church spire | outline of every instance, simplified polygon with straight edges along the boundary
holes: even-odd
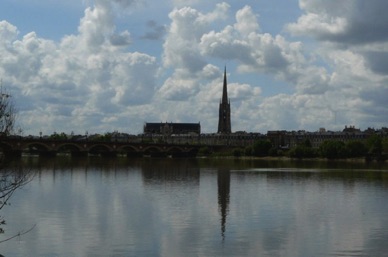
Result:
[[[226,67],[225,65],[224,74],[223,90],[222,99],[222,103],[228,103],[227,87],[227,80],[226,71]]]
[[[222,96],[219,108],[219,114],[218,133],[228,134],[231,133],[231,129],[230,108],[230,100],[228,99],[227,90],[227,80],[226,71],[226,67],[225,65],[224,74],[223,89]]]

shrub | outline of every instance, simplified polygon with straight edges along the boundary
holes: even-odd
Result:
[[[366,155],[368,151],[368,150],[365,144],[360,141],[351,141],[346,144],[346,145],[348,156],[349,157],[353,158],[358,157],[362,157]]]
[[[272,146],[271,142],[267,140],[259,140],[255,142],[253,146],[252,153],[255,156],[268,156],[270,150]]]
[[[334,140],[327,140],[329,141],[325,141],[320,145],[319,150],[322,157],[330,159],[346,158],[348,156],[347,149],[344,143],[345,142]]]
[[[205,146],[205,147],[200,148],[198,152],[198,155],[201,156],[208,156],[212,153],[211,152],[209,148]]]
[[[237,149],[233,149],[233,156],[237,157],[241,157],[243,154],[243,150],[239,148],[235,148]]]

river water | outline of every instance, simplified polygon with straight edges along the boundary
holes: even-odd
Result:
[[[14,193],[8,206],[4,207],[0,215],[6,219],[5,234],[0,235],[0,241],[35,226],[29,233],[0,244],[0,253],[6,257],[25,256],[236,256],[388,256],[388,165],[330,162],[305,162],[221,159],[160,159],[148,158],[136,159],[118,158],[110,159],[96,158],[74,159],[67,157],[58,157],[52,159],[24,158],[19,162],[35,171],[35,179]]]

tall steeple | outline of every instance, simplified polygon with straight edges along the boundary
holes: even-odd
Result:
[[[227,80],[226,71],[226,67],[225,65],[224,74],[223,90],[222,99],[222,103],[226,103],[228,102],[227,87]]]
[[[222,96],[219,108],[219,118],[218,129],[218,133],[227,134],[231,133],[231,129],[230,108],[230,100],[228,99],[227,90],[227,82],[226,69],[226,65],[224,71],[224,76],[223,89]]]

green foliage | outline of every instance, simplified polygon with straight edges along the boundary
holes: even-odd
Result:
[[[271,147],[268,153],[270,156],[277,156],[281,155],[280,152],[281,151],[278,151],[277,147]]]
[[[388,137],[384,137],[386,138],[383,138],[382,143],[382,150],[384,153],[388,153]]]
[[[354,158],[359,157],[363,157],[367,154],[368,150],[366,146],[363,142],[359,141],[351,141],[346,143],[347,155],[348,153],[347,157]]]
[[[367,141],[368,153],[372,155],[381,155],[383,149],[382,138],[378,135],[373,135],[369,137]]]
[[[330,159],[346,158],[348,156],[347,149],[344,142],[336,140],[327,140],[329,141],[325,141],[319,146],[319,151],[322,157]]]
[[[104,134],[101,138],[102,141],[107,141],[108,142],[112,140],[113,134],[108,132]]]
[[[236,149],[233,149],[233,156],[238,157],[239,157],[243,156],[243,152],[244,153],[242,149],[238,148],[234,148]]]
[[[311,142],[309,139],[305,139],[303,142],[295,147],[292,148],[288,153],[289,157],[294,158],[302,159],[303,158],[313,158],[317,157],[317,152],[314,148],[313,150]]]
[[[309,139],[305,139],[301,146],[305,147],[306,148],[311,148],[312,146],[311,141]]]
[[[272,146],[271,142],[268,140],[258,140],[253,144],[252,153],[253,156],[268,156],[270,150]]]
[[[288,153],[289,157],[294,158],[302,159],[303,158],[313,158],[317,157],[317,153],[316,150],[310,147],[304,145],[300,145],[290,149],[290,151]]]
[[[205,147],[201,147],[198,152],[198,155],[201,156],[209,156],[211,153],[210,149],[206,146]]]
[[[150,138],[142,138],[142,143],[153,143],[152,139]]]
[[[252,156],[253,151],[253,147],[251,146],[247,146],[244,151],[246,157],[247,156]]]
[[[49,136],[50,139],[55,140],[65,140],[67,139],[67,135],[63,132],[59,134],[55,132],[53,134]]]

